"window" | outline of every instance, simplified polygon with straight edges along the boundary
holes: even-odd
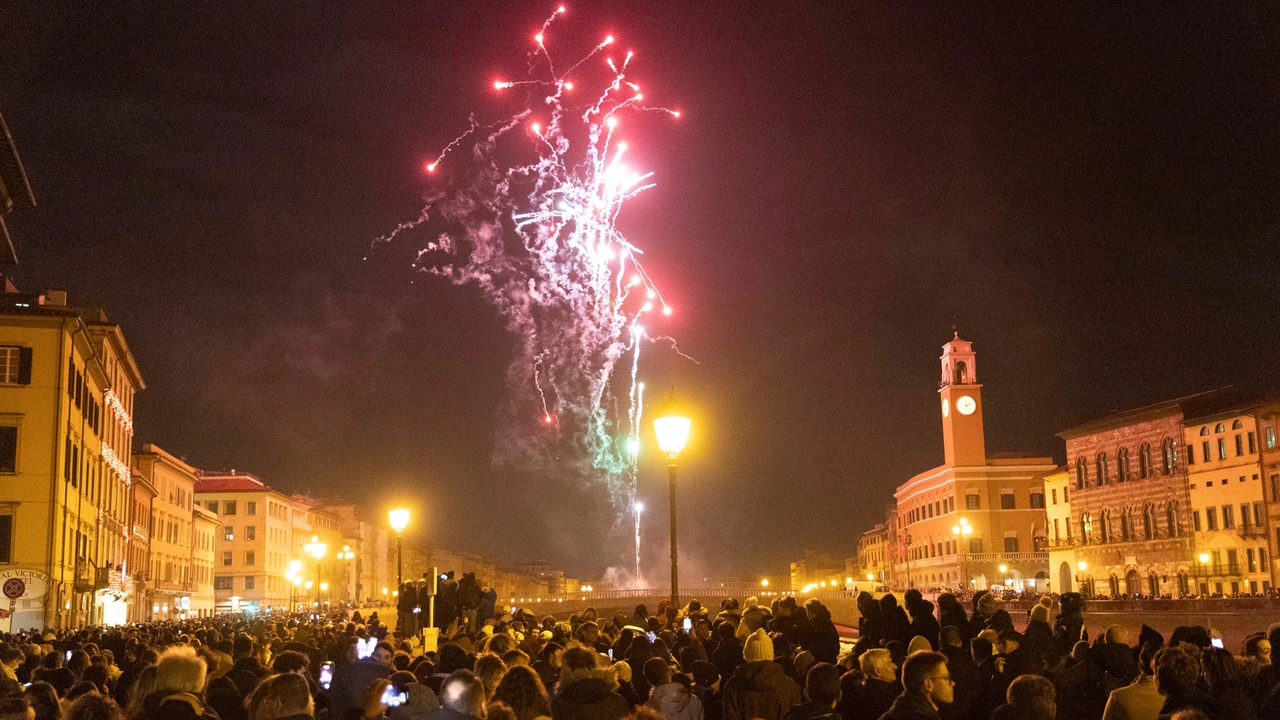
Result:
[[[1087,482],[1087,463],[1083,457],[1078,457],[1076,465],[1076,484],[1078,489],[1083,489]]]
[[[1152,450],[1149,443],[1143,443],[1139,449],[1139,470],[1140,478],[1145,479],[1151,476],[1152,472]]]
[[[1104,544],[1110,542],[1111,538],[1112,525],[1111,520],[1111,514],[1109,509],[1104,509],[1100,515],[1099,534],[1100,542]]]
[[[1195,464],[1195,458],[1194,445],[1188,442],[1187,446],[1187,462],[1189,466]]]
[[[234,530],[233,526],[224,526],[223,529],[224,541],[234,541]]]
[[[1259,572],[1268,572],[1267,561],[1267,550],[1264,548],[1259,548],[1258,551]]]
[[[1205,436],[1209,435],[1209,430],[1207,426],[1203,426],[1205,427],[1202,427],[1199,433],[1200,436]]]
[[[1051,489],[1051,503],[1056,506],[1058,504],[1057,493],[1057,489]]]
[[[256,501],[246,501],[246,514],[250,516],[256,516]]]
[[[1246,503],[1242,503],[1240,506],[1241,513],[1240,514],[1240,525],[1247,530],[1251,524],[1251,510],[1250,505]]]
[[[1121,514],[1121,532],[1122,540],[1126,542],[1132,541],[1134,539],[1132,511],[1126,507]]]
[[[1263,505],[1260,501],[1253,503],[1253,513],[1254,523],[1259,529],[1263,529],[1265,522],[1264,517],[1265,517]]]
[[[224,510],[223,514],[228,515],[235,515],[237,511],[237,505],[236,501],[225,501],[224,504]]]
[[[1207,440],[1202,443],[1202,458],[1204,462],[1210,462],[1212,457],[1210,448],[1210,444]]]
[[[1237,419],[1232,422],[1232,429],[1237,430],[1242,429],[1243,425],[1241,420]]]
[[[31,371],[32,349],[15,346],[0,346],[0,384],[10,384],[29,385],[31,381]]]
[[[1280,474],[1274,474],[1270,476],[1270,498],[1271,502],[1280,502]]]
[[[1119,448],[1117,455],[1117,482],[1125,482],[1131,479],[1130,473],[1129,450],[1126,448]]]
[[[1218,530],[1217,513],[1216,508],[1210,507],[1205,510],[1207,530],[1212,531]]]
[[[255,589],[255,576],[246,576],[244,579],[244,589],[249,590]]]
[[[255,564],[255,551],[245,551],[245,565],[251,566]]]
[[[1230,505],[1224,505],[1222,508],[1222,529],[1234,529],[1235,525],[1234,518],[1234,508]]]
[[[245,529],[245,540],[252,541],[256,540],[256,526],[249,525]]]
[[[17,443],[18,430],[17,426],[0,426],[0,473],[12,474],[16,473],[18,442]]]
[[[976,493],[970,493],[966,495],[966,510],[976,510],[980,509],[980,496]]]
[[[1007,491],[1001,493],[1001,509],[1008,510],[1015,509],[1015,501],[1013,493],[1011,491]]]
[[[1235,549],[1228,549],[1227,552],[1228,574],[1235,575],[1239,574],[1238,551]]]
[[[1201,523],[1201,518],[1199,510],[1193,510],[1193,525],[1194,531],[1198,532],[1202,530]]]
[[[1274,449],[1277,444],[1276,428],[1273,426],[1269,426],[1264,429],[1264,444],[1267,449]]]
[[[1142,518],[1143,526],[1143,538],[1149,540],[1155,538],[1155,528],[1156,524],[1155,507],[1150,502],[1144,505]]]
[[[1018,539],[1015,535],[1014,537],[1004,537],[1004,552],[1009,553],[1014,553],[1019,552],[1018,547]]]
[[[1247,435],[1248,452],[1252,454],[1256,452],[1256,440],[1254,432],[1250,431]]]
[[[8,563],[12,562],[12,541],[13,519],[12,515],[7,514],[5,515],[0,515],[0,563]]]
[[[218,511],[219,505],[218,501],[210,501],[206,503],[208,509],[216,514]]]
[[[1257,567],[1254,549],[1250,548],[1246,550],[1247,572],[1252,573],[1257,572]]]
[[[1176,450],[1172,440],[1169,438],[1164,438],[1162,442],[1162,474],[1167,475],[1172,474],[1173,470],[1176,465]]]
[[[1109,473],[1108,459],[1106,453],[1099,453],[1096,458],[1096,466],[1097,484],[1100,486],[1107,484]]]
[[[1217,423],[1213,431],[1218,434],[1225,432],[1225,427],[1223,423]]]
[[[1041,492],[1032,492],[1030,495],[1030,500],[1029,507],[1036,509],[1041,509],[1045,508],[1045,495]]]
[[[1217,442],[1218,452],[1218,459],[1226,459],[1227,455],[1226,445],[1225,438],[1218,438]]]
[[[1059,519],[1055,518],[1053,521],[1054,533],[1054,539],[1055,543],[1059,542],[1060,538],[1060,532]]]
[[[233,563],[233,553],[230,551],[224,551],[223,554],[223,566],[231,566]]]
[[[230,576],[218,576],[214,578],[214,590],[233,590],[233,578]]]
[[[983,551],[983,543],[981,538],[969,538],[969,553],[973,554],[982,553]]]
[[[1243,441],[1243,436],[1237,433],[1234,437],[1235,444],[1236,456],[1240,456],[1244,454]]]
[[[1090,514],[1086,512],[1081,514],[1081,526],[1082,530],[1081,535],[1081,540],[1082,544],[1089,544],[1092,536],[1092,519]]]

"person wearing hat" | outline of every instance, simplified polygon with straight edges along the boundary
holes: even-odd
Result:
[[[996,631],[997,633],[1014,629],[1011,617],[1007,611],[997,606],[996,598],[992,594],[988,593],[982,596],[978,602],[977,613],[979,617],[978,621],[981,629],[990,629]]]
[[[773,641],[762,629],[758,629],[747,638],[743,651],[744,662],[723,685],[723,720],[782,720],[791,707],[799,703],[801,695],[799,686],[787,676],[782,667],[773,661]]]

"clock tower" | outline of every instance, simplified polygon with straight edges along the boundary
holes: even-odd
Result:
[[[976,356],[972,349],[972,343],[959,338],[957,333],[943,348],[939,389],[944,441],[945,466],[986,466],[985,443],[982,414],[981,385],[977,383]]]

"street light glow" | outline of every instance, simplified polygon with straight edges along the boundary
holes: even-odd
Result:
[[[390,526],[399,534],[402,533],[407,526],[409,521],[410,513],[409,509],[399,508],[388,511]]]
[[[672,397],[667,404],[666,412],[654,420],[654,424],[659,446],[669,460],[674,461],[680,453],[686,446],[691,426],[691,420],[675,410]]]

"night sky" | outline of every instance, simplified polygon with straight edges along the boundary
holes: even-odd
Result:
[[[650,350],[641,373],[653,387],[674,387],[696,411],[695,437],[681,464],[681,550],[689,573],[778,573],[807,546],[851,556],[855,535],[881,518],[894,486],[943,459],[936,387],[940,347],[957,327],[979,353],[989,449],[1064,456],[1056,431],[1109,411],[1226,384],[1273,389],[1280,345],[1280,42],[1275,4],[838,2],[573,2],[549,38],[572,56],[613,32],[652,102],[682,109],[680,121],[644,123],[631,138],[634,156],[660,184],[631,203],[619,221],[676,311],[667,328],[700,364]],[[138,442],[153,442],[202,468],[246,470],[285,490],[350,496],[379,514],[398,497],[416,507],[415,537],[515,561],[545,557],[587,577],[629,561],[600,488],[571,477],[535,480],[492,465],[511,341],[479,292],[411,272],[406,247],[370,248],[376,238],[417,215],[432,181],[421,167],[466,126],[468,113],[490,122],[519,109],[491,89],[495,77],[518,77],[550,3],[424,2],[99,3],[17,0],[0,5],[0,106],[29,174],[39,207],[8,219],[20,260],[14,278],[22,289],[67,288],[73,304],[101,304],[123,327],[149,387],[137,400]],[[665,563],[665,471],[650,450],[642,470],[648,560],[659,577]]]

